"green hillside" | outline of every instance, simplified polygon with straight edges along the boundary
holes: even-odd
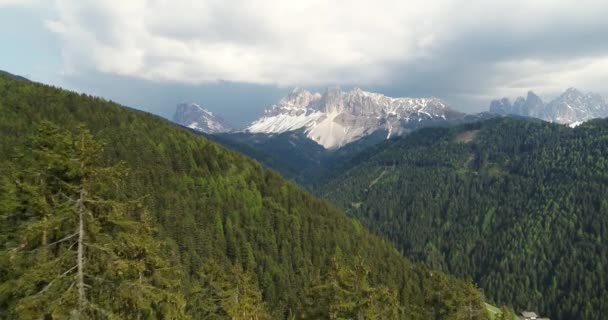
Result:
[[[208,138],[230,149],[235,150],[259,162],[263,165],[279,172],[285,177],[308,189],[312,189],[320,184],[334,171],[338,171],[342,164],[348,161],[359,152],[384,140],[387,133],[379,131],[335,150],[327,150],[307,137],[303,129],[302,130],[287,132],[275,135],[255,134],[242,132],[207,135]]]
[[[21,76],[15,75],[5,71],[1,70],[0,71],[0,76],[8,77],[9,78],[16,80],[29,81],[28,79]]]
[[[608,269],[608,120],[594,120],[573,129],[560,125],[503,118],[452,128],[422,129],[405,138],[386,142],[358,156],[349,168],[325,186],[322,192],[374,231],[393,241],[401,252],[415,260],[462,277],[471,276],[493,302],[512,305],[518,310],[525,309],[537,310],[553,319],[603,319],[608,312],[608,285],[606,278]]]
[[[255,162],[155,116],[123,107],[108,101],[39,84],[15,80],[0,75],[0,307],[0,319],[56,319],[87,314],[90,318],[151,319],[217,319],[346,318],[459,319],[484,319],[488,317],[480,292],[469,282],[462,282],[404,259],[391,245],[366,231],[360,224],[326,202],[318,199]],[[87,272],[83,289],[88,300],[82,310],[76,308],[72,266],[79,242],[68,231],[78,224],[77,212],[86,212],[85,267]]]

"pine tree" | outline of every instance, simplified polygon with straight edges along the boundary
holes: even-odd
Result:
[[[12,279],[0,285],[0,292],[14,304],[14,315],[24,319],[84,319],[95,318],[146,319],[151,318],[184,319],[184,299],[173,290],[179,283],[175,271],[162,255],[163,249],[154,238],[156,231],[150,216],[140,202],[126,200],[121,186],[128,172],[120,165],[102,167],[100,158],[102,147],[83,125],[73,132],[64,131],[47,122],[40,125],[37,133],[32,138],[30,148],[22,158],[23,170],[14,173],[9,182],[4,178],[3,186],[12,192],[3,195],[2,220],[11,222],[17,227],[1,248],[1,256],[9,261],[6,272],[13,274]]]
[[[227,270],[222,268],[214,260],[207,260],[203,265],[198,273],[199,281],[192,295],[192,300],[190,314],[197,318],[204,319],[260,320],[270,318],[260,292],[255,281],[250,273],[246,272],[238,265],[236,265]]]
[[[234,230],[233,224],[230,218],[227,218],[226,221],[225,231],[226,247],[226,256],[230,259],[232,263],[236,263],[239,259],[238,252],[238,247],[236,238]]]
[[[199,280],[195,285],[190,296],[192,301],[188,304],[188,312],[194,319],[228,319],[228,315],[222,307],[222,302],[226,297],[227,288],[231,286],[225,270],[212,259],[207,259],[201,267],[197,275]]]
[[[369,270],[361,257],[356,257],[350,266],[339,252],[332,257],[331,268],[321,283],[312,288],[312,294],[304,318],[313,319],[321,318],[328,319],[399,319],[400,315],[399,304],[396,293],[385,287],[373,287],[368,280]]]
[[[460,295],[459,306],[454,314],[454,319],[463,320],[486,319],[488,311],[482,303],[481,295],[475,286],[472,280],[469,278],[465,286],[462,290],[458,292]]]
[[[257,320],[270,319],[263,301],[261,293],[257,286],[255,281],[250,273],[243,271],[240,266],[236,265],[232,268],[231,274],[232,278],[230,284],[227,289],[223,294],[222,305],[223,308],[232,320]]]

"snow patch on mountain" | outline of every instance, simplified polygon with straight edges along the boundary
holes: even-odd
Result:
[[[572,123],[571,124],[570,122],[569,127],[574,128],[584,123],[583,121],[577,121]]]
[[[309,114],[303,113],[295,115],[285,114],[278,114],[274,116],[262,118],[253,123],[248,127],[248,131],[254,133],[279,133],[296,130],[303,127],[307,127],[325,114],[318,112],[314,112]]]

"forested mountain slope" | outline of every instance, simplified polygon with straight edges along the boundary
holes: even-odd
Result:
[[[0,75],[6,77],[16,80],[29,81],[29,80],[21,76],[15,75],[10,73],[3,70],[0,70]]]
[[[326,149],[307,137],[304,129],[273,134],[238,132],[210,134],[204,135],[210,139],[226,147],[240,152],[258,161],[265,166],[279,172],[287,178],[312,191],[317,190],[318,186],[323,185],[327,179],[342,171],[352,162],[352,158],[357,158],[361,152],[387,139],[390,135],[388,131],[380,129],[364,136],[337,149]],[[417,127],[436,126],[447,127],[497,117],[497,114],[486,112],[473,115],[466,115],[461,119],[450,121],[441,121],[421,122]]]
[[[329,176],[361,151],[386,139],[386,132],[379,131],[361,138],[336,150],[328,150],[306,137],[303,130],[272,135],[247,133],[243,132],[205,135],[210,139],[230,149],[238,151],[251,158],[255,159],[265,166],[279,172],[285,177],[309,189],[313,189],[324,181],[325,177]]]
[[[126,202],[137,201],[134,215],[129,206],[105,207],[107,200],[88,200],[94,205],[89,214],[100,222],[87,230],[91,256],[89,268],[107,260],[108,269],[92,269],[86,294],[91,295],[100,290],[94,283],[110,284],[117,291],[96,293],[100,304],[90,306],[101,319],[116,311],[123,318],[264,319],[289,317],[319,319],[333,317],[372,317],[415,319],[485,319],[487,315],[480,292],[473,286],[404,259],[391,245],[366,231],[357,221],[347,218],[343,212],[303,191],[274,172],[263,169],[258,163],[150,114],[135,111],[101,99],[0,76],[0,229],[0,318],[62,318],[68,310],[57,308],[50,310],[51,295],[57,294],[51,276],[62,280],[74,274],[46,268],[42,262],[71,255],[73,234],[64,238],[54,229],[45,229],[47,218],[59,217],[72,220],[71,206],[60,205],[61,216],[48,206],[72,199],[68,191],[82,197],[84,191],[99,192]],[[150,279],[150,305],[144,301],[147,297],[130,294],[120,280],[134,275],[123,270],[135,270]],[[105,143],[93,170],[75,164],[84,151],[96,152],[93,140]],[[113,183],[103,183],[105,167],[117,165],[125,170]],[[156,279],[154,266],[173,267],[169,280]],[[116,306],[122,294],[134,299],[132,303]],[[53,299],[61,305],[73,295]],[[116,208],[128,208],[119,212],[125,220],[118,220]],[[150,213],[151,222],[142,218],[144,210]],[[37,179],[43,174],[61,179]],[[164,294],[155,293],[154,287],[162,287]],[[111,239],[121,239],[121,246]],[[92,240],[102,244],[93,247]]]
[[[608,309],[608,120],[594,120],[573,129],[561,125],[504,118],[450,128],[433,128],[421,129],[404,138],[388,141],[359,155],[351,167],[323,187],[322,193],[373,230],[391,240],[408,257],[462,277],[471,276],[493,302],[512,304],[515,308],[537,310],[553,319],[604,319]]]

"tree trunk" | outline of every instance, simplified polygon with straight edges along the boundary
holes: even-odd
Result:
[[[42,241],[41,260],[42,262],[46,262],[48,258],[48,249],[49,251],[48,245],[48,241],[47,224],[47,218],[46,215],[43,219],[44,227],[42,235]]]
[[[77,282],[79,298],[78,301],[78,318],[81,319],[84,310],[85,300],[84,268],[84,209],[84,191],[80,191],[80,196],[78,208],[79,219],[78,234],[77,264]]]

